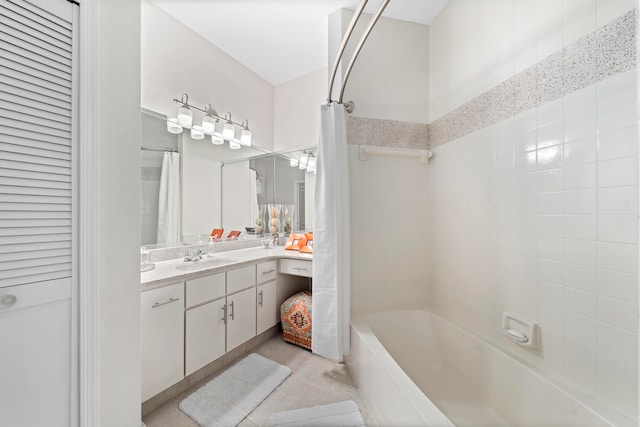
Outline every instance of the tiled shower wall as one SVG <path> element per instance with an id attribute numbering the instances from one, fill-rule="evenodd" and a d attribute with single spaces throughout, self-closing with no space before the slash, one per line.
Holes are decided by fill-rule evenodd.
<path id="1" fill-rule="evenodd" d="M 453 0 L 430 30 L 430 46 L 472 43 L 470 32 L 459 30 L 472 2 L 495 7 L 476 16 L 475 29 L 492 28 L 496 14 L 503 17 L 497 27 L 509 27 L 502 39 L 479 35 L 485 54 L 493 48 L 493 63 L 477 62 L 491 68 L 491 74 L 480 66 L 458 71 L 468 58 L 446 59 L 443 50 L 431 57 L 430 79 L 444 83 L 450 95 L 445 101 L 431 85 L 431 116 L 438 119 L 455 110 L 458 115 L 436 131 L 435 154 L 428 167 L 429 217 L 429 303 L 442 315 L 527 360 L 546 375 L 636 422 L 638 411 L 638 180 L 637 81 L 635 62 L 636 11 L 622 17 L 635 3 L 620 1 L 512 1 L 476 2 Z M 540 324 L 541 348 L 529 351 L 506 340 L 499 332 L 503 311 L 516 312 Z M 594 40 L 582 57 L 596 61 L 566 62 L 566 50 L 586 36 Z M 529 73 L 529 86 L 520 87 L 511 98 L 497 96 L 513 76 Z M 493 92 L 490 103 L 476 103 L 482 93 Z M 594 78 L 579 81 L 565 76 L 594 74 Z M 481 90 L 463 85 L 477 76 Z M 511 57 L 506 71 L 498 66 L 504 56 Z M 529 5 L 533 18 L 521 14 L 523 5 Z M 610 72 L 599 74 L 597 66 L 608 64 Z M 613 49 L 629 55 L 606 57 Z M 613 44 L 611 49 L 597 49 L 607 40 Z M 533 19 L 531 29 L 517 20 Z M 525 97 L 531 104 L 513 107 Z M 528 41 L 529 53 L 517 47 Z M 608 32 L 601 29 L 615 19 Z"/>

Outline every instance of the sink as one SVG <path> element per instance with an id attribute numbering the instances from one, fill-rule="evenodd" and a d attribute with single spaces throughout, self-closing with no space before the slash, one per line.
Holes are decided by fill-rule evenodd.
<path id="1" fill-rule="evenodd" d="M 185 262 L 180 263 L 176 265 L 176 269 L 183 271 L 193 271 L 201 269 L 209 268 L 227 264 L 234 262 L 234 260 L 226 258 L 207 258 L 201 260 Z"/>

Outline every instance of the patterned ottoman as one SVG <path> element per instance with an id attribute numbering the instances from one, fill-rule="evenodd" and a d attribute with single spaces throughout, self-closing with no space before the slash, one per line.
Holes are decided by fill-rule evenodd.
<path id="1" fill-rule="evenodd" d="M 312 346 L 312 321 L 311 317 L 312 311 L 312 295 L 311 291 L 304 291 L 293 295 L 286 300 L 281 306 L 281 318 L 283 333 L 283 339 L 288 342 L 292 343 L 311 350 Z"/>

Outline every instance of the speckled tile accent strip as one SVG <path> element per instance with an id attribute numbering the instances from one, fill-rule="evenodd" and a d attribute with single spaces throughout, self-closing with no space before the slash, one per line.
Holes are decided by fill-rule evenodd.
<path id="1" fill-rule="evenodd" d="M 349 145 L 362 145 L 399 148 L 412 149 L 428 149 L 428 124 L 386 120 L 349 116 L 347 123 L 347 140 Z"/>
<path id="2" fill-rule="evenodd" d="M 541 105 L 630 69 L 636 66 L 636 32 L 637 10 L 633 9 L 590 34 L 580 39 L 461 106 L 429 124 L 429 147 L 433 148 L 516 115 L 521 112 Z"/>

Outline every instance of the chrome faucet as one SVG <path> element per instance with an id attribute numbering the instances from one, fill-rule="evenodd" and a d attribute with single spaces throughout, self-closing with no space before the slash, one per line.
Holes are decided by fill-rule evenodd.
<path id="1" fill-rule="evenodd" d="M 203 256 L 205 253 L 201 250 L 197 250 L 190 254 L 189 252 L 186 253 L 184 258 L 184 262 L 196 261 L 201 260 Z"/>

